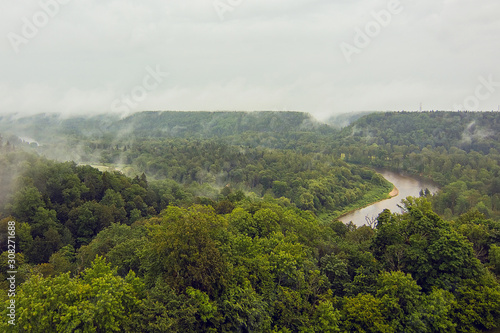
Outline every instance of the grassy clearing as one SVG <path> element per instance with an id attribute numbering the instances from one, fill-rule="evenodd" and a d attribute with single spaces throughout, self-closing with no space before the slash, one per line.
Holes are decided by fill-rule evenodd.
<path id="1" fill-rule="evenodd" d="M 81 165 L 89 165 L 94 168 L 98 169 L 99 171 L 103 172 L 107 171 L 108 172 L 118 171 L 130 177 L 132 177 L 140 173 L 131 166 L 130 165 L 122 164 L 117 164 L 105 163 L 101 164 L 83 163 L 78 164 Z"/>

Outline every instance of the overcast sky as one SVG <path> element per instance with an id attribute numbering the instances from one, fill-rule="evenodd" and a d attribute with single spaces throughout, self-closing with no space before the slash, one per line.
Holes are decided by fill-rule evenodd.
<path id="1" fill-rule="evenodd" d="M 39 1 L 0 0 L 0 114 L 14 113 L 31 114 L 45 112 L 92 114 L 107 112 L 131 112 L 145 110 L 293 110 L 310 112 L 321 120 L 332 114 L 369 110 L 418 110 L 421 102 L 423 110 L 497 110 L 500 103 L 500 1 L 496 0 L 276 0 L 48 0 Z"/>

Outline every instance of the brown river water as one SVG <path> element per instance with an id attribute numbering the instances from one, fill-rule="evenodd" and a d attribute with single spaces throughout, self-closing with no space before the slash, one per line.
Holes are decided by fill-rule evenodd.
<path id="1" fill-rule="evenodd" d="M 349 213 L 339 218 L 340 221 L 347 223 L 351 221 L 358 226 L 366 225 L 366 217 L 371 218 L 369 219 L 376 218 L 384 209 L 388 209 L 392 212 L 398 213 L 402 211 L 398 206 L 401 202 L 401 200 L 409 196 L 418 197 L 421 190 L 425 190 L 426 187 L 433 193 L 438 192 L 438 187 L 433 183 L 412 177 L 388 171 L 378 171 L 381 175 L 395 186 L 399 192 L 396 196 L 373 204 L 364 208 Z"/>

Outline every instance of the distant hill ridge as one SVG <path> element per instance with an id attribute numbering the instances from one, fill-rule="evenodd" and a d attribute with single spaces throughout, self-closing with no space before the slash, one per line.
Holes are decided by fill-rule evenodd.
<path id="1" fill-rule="evenodd" d="M 60 115 L 51 115 L 43 114 L 20 118 L 12 116 L 0 116 L 0 132 L 4 134 L 15 134 L 19 136 L 29 136 L 36 140 L 59 134 L 72 136 L 78 138 L 95 138 L 109 135 L 113 136 L 132 135 L 139 137 L 187 137 L 204 138 L 235 135 L 244 132 L 292 132 L 309 131 L 321 128 L 328 128 L 328 126 L 319 122 L 308 113 L 283 111 L 284 112 L 266 111 L 244 112 L 231 112 L 227 111 L 213 112 L 194 111 L 190 112 L 178 111 L 146 111 L 133 114 L 121 119 L 119 115 L 97 115 L 85 117 L 64 117 Z"/>
<path id="2" fill-rule="evenodd" d="M 344 138 L 356 138 L 380 145 L 415 145 L 421 149 L 425 147 L 458 147 L 467 151 L 473 150 L 488 153 L 491 148 L 500 149 L 500 112 L 467 112 L 427 111 L 425 112 L 395 112 L 373 113 L 359 118 L 347 127 L 343 128 L 341 135 Z"/>
<path id="3" fill-rule="evenodd" d="M 68 117 L 50 114 L 42 114 L 26 117 L 0 116 L 0 133 L 5 140 L 21 138 L 28 141 L 35 141 L 47 143 L 71 140 L 97 140 L 104 139 L 110 141 L 120 140 L 131 137 L 138 138 L 159 138 L 166 137 L 203 139 L 212 138 L 232 137 L 246 133 L 277 134 L 287 137 L 291 133 L 306 132 L 321 136 L 330 133 L 336 133 L 333 140 L 345 144 L 353 140 L 362 140 L 380 145 L 416 145 L 421 148 L 428 146 L 460 147 L 461 149 L 487 152 L 491 148 L 500 149 L 500 112 L 388 112 L 356 113 L 334 116 L 327 120 L 327 124 L 320 122 L 307 112 L 275 111 L 234 112 L 226 111 L 213 112 L 193 111 L 143 111 L 124 117 L 114 114 Z M 292 140 L 297 137 L 288 137 Z"/>

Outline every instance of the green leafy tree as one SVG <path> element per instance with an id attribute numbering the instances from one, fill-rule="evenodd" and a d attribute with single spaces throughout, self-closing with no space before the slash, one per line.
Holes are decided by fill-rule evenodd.
<path id="1" fill-rule="evenodd" d="M 45 203 L 42 199 L 42 195 L 37 188 L 32 186 L 28 186 L 23 188 L 14 195 L 12 206 L 12 214 L 19 219 L 20 222 L 32 222 L 32 218 L 34 217 L 37 212 L 39 208 L 46 208 Z"/>
<path id="2" fill-rule="evenodd" d="M 386 312 L 386 317 L 391 323 L 391 327 L 397 332 L 420 332 L 425 331 L 425 326 L 421 318 L 422 316 L 419 308 L 421 301 L 421 288 L 411 276 L 402 272 L 383 272 L 379 278 L 379 287 L 377 291 L 377 296 L 381 301 Z"/>
<path id="3" fill-rule="evenodd" d="M 164 332 L 217 332 L 216 328 L 220 323 L 222 319 L 218 311 L 218 307 L 216 303 L 210 300 L 207 294 L 199 290 L 189 287 L 182 293 L 176 292 L 160 278 L 159 278 L 154 288 L 149 291 L 147 298 L 142 301 L 139 305 L 138 312 L 133 315 L 129 324 L 131 332 L 149 332 L 153 333 Z"/>
<path id="4" fill-rule="evenodd" d="M 404 203 L 407 212 L 398 217 L 394 217 L 383 223 L 373 239 L 372 246 L 377 258 L 383 261 L 387 269 L 399 269 L 410 274 L 427 293 L 434 286 L 448 290 L 453 290 L 462 279 L 468 279 L 478 277 L 481 273 L 480 262 L 475 258 L 471 244 L 461 235 L 451 228 L 450 224 L 444 221 L 432 211 L 429 201 L 425 198 L 413 198 L 409 197 Z"/>
<path id="5" fill-rule="evenodd" d="M 392 328 L 389 320 L 385 317 L 385 313 L 382 301 L 369 294 L 360 294 L 355 297 L 348 297 L 344 298 L 344 304 L 342 310 L 342 328 L 348 332 L 359 332 L 363 333 L 374 332 L 395 332 L 394 328 Z"/>
<path id="6" fill-rule="evenodd" d="M 311 328 L 314 332 L 321 332 L 330 333 L 341 332 L 340 325 L 341 319 L 341 315 L 339 310 L 335 308 L 331 301 L 326 300 L 324 301 L 319 301 L 319 302 L 314 311 L 314 314 L 311 323 L 312 323 Z"/>
<path id="7" fill-rule="evenodd" d="M 114 223 L 109 227 L 103 230 L 92 240 L 90 244 L 80 247 L 77 252 L 76 261 L 80 270 L 90 266 L 93 259 L 97 255 L 105 257 L 108 262 L 118 269 L 117 271 L 120 276 L 126 276 L 130 270 L 137 272 L 140 270 L 140 252 L 145 245 L 147 232 L 144 226 L 131 226 Z"/>
<path id="8" fill-rule="evenodd" d="M 228 275 L 227 263 L 219 248 L 221 239 L 224 235 L 224 230 L 227 226 L 224 220 L 214 212 L 212 207 L 194 206 L 188 210 L 175 207 L 170 207 L 162 213 L 162 220 L 160 225 L 150 225 L 150 243 L 144 248 L 142 262 L 148 284 L 152 284 L 158 276 L 163 277 L 176 291 L 185 291 L 188 286 L 206 292 L 212 296 L 221 292 L 227 283 Z"/>
<path id="9" fill-rule="evenodd" d="M 490 265 L 489 266 L 490 268 L 495 274 L 500 275 L 500 246 L 494 245 L 492 245 L 489 252 Z"/>
<path id="10" fill-rule="evenodd" d="M 456 299 L 451 316 L 457 324 L 457 332 L 479 332 L 492 329 L 500 326 L 500 288 L 495 280 L 492 277 L 486 276 L 478 280 L 466 280 L 456 289 Z"/>
<path id="11" fill-rule="evenodd" d="M 103 259 L 98 257 L 93 263 L 91 268 L 87 269 L 79 276 L 73 278 L 67 273 L 54 277 L 44 278 L 38 275 L 34 275 L 19 288 L 16 300 L 16 326 L 11 326 L 5 321 L 0 322 L 0 326 L 4 332 L 72 332 L 78 331 L 85 332 L 122 332 L 129 324 L 133 313 L 138 309 L 143 291 L 141 281 L 132 273 L 125 278 L 118 277 L 115 272 Z M 2 315 L 6 318 L 6 309 L 9 302 L 7 299 Z"/>

